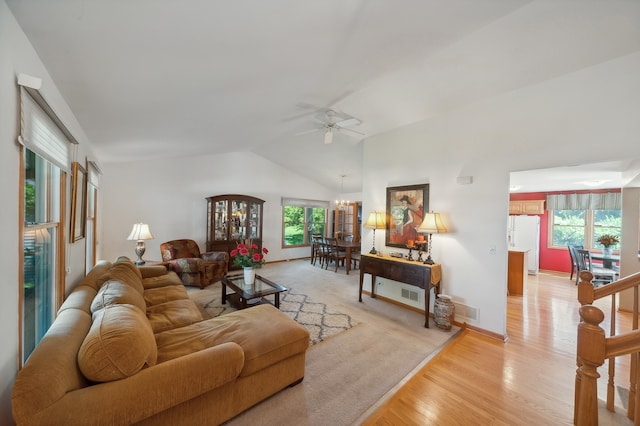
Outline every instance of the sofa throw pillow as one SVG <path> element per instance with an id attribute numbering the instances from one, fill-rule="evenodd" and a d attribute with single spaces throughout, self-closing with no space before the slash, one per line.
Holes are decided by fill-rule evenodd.
<path id="1" fill-rule="evenodd" d="M 142 277 L 140 272 L 134 264 L 130 262 L 118 262 L 113 264 L 109 271 L 102 276 L 97 281 L 100 286 L 104 284 L 104 282 L 111 280 L 117 280 L 125 283 L 131 286 L 141 294 L 143 294 L 144 288 L 142 282 Z"/>
<path id="2" fill-rule="evenodd" d="M 146 311 L 146 305 L 144 297 L 136 290 L 131 286 L 118 280 L 111 279 L 103 284 L 93 301 L 91 305 L 91 312 L 92 314 L 106 306 L 120 304 L 128 304 L 138 307 L 144 314 Z"/>
<path id="3" fill-rule="evenodd" d="M 121 379 L 134 375 L 145 367 L 155 365 L 157 360 L 157 348 L 153 332 L 145 315 L 135 306 L 123 304 L 107 306 L 93 314 L 93 323 L 78 352 L 78 364 L 84 376 L 89 380 L 96 382 L 107 382 Z"/>

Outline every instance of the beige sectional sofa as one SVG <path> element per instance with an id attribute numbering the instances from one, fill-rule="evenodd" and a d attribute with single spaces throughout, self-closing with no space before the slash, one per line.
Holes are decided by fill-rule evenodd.
<path id="1" fill-rule="evenodd" d="M 71 293 L 62 305 L 52 326 L 18 374 L 12 392 L 13 417 L 18 425 L 114 425 L 137 424 L 162 425 L 213 425 L 220 424 L 282 389 L 300 382 L 304 378 L 305 356 L 309 343 L 309 331 L 270 305 L 262 305 L 204 321 L 197 306 L 191 301 L 178 276 L 161 266 L 137 267 L 127 258 L 113 262 L 100 262 Z"/>

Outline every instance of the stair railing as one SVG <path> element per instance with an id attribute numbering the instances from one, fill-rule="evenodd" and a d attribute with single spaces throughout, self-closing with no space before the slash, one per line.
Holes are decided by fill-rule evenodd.
<path id="1" fill-rule="evenodd" d="M 634 424 L 640 424 L 640 403 L 638 399 L 637 385 L 639 381 L 638 359 L 640 351 L 640 330 L 638 330 L 638 291 L 640 284 L 640 272 L 603 286 L 594 287 L 592 283 L 593 275 L 588 271 L 581 271 L 578 287 L 578 300 L 581 304 L 580 313 L 581 321 L 578 326 L 577 345 L 577 368 L 575 381 L 574 424 L 581 426 L 598 424 L 597 380 L 600 376 L 596 369 L 608 359 L 608 380 L 606 406 L 609 411 L 614 411 L 615 385 L 615 357 L 630 355 L 631 363 L 629 382 L 629 397 L 627 415 L 630 420 L 639 419 Z M 616 307 L 615 298 L 616 294 L 632 288 L 634 294 L 632 330 L 616 335 Z M 591 305 L 594 301 L 610 295 L 612 299 L 611 307 L 610 335 L 606 338 L 604 329 L 599 324 L 606 318 L 600 309 Z"/>

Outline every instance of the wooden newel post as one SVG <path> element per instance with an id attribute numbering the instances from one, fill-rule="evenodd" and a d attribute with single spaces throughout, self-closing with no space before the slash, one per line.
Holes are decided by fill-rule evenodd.
<path id="1" fill-rule="evenodd" d="M 603 364 L 605 359 L 605 332 L 599 325 L 604 319 L 604 313 L 596 307 L 591 305 L 584 305 L 579 309 L 581 321 L 578 326 L 577 343 L 577 360 L 578 368 L 576 376 L 574 423 L 579 426 L 598 425 L 598 419 L 597 379 L 601 376 L 597 373 L 597 368 Z"/>

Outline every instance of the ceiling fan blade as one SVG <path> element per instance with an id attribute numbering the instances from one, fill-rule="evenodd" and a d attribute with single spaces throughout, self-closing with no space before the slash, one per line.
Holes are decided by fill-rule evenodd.
<path id="1" fill-rule="evenodd" d="M 342 132 L 348 132 L 362 136 L 365 136 L 365 133 L 348 128 L 343 128 L 345 127 L 338 126 L 337 129 Z"/>
<path id="2" fill-rule="evenodd" d="M 300 132 L 294 134 L 295 136 L 299 136 L 312 133 L 318 132 L 322 130 L 322 128 L 315 128 L 317 129 L 313 129 Z"/>
<path id="3" fill-rule="evenodd" d="M 361 121 L 354 117 L 353 117 L 337 122 L 334 124 L 339 127 L 343 128 L 360 125 Z"/>

